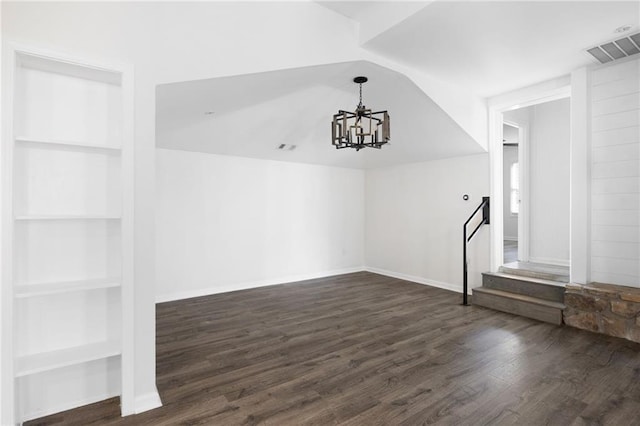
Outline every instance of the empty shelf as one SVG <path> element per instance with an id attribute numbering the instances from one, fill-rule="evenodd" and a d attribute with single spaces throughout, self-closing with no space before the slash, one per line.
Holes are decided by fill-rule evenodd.
<path id="1" fill-rule="evenodd" d="M 116 278 L 110 279 L 105 278 L 103 279 L 97 279 L 59 282 L 52 282 L 33 284 L 20 284 L 15 286 L 15 298 L 24 298 L 69 292 L 93 290 L 116 287 L 120 286 L 120 280 Z"/>
<path id="2" fill-rule="evenodd" d="M 116 152 L 121 151 L 121 147 L 80 141 L 66 141 L 40 138 L 20 137 L 16 137 L 15 140 L 17 144 L 33 144 L 48 145 L 62 147 L 77 148 L 93 150 L 107 150 Z"/>
<path id="3" fill-rule="evenodd" d="M 86 362 L 121 355 L 120 343 L 116 342 L 107 341 L 53 351 L 24 356 L 16 358 L 16 377 L 20 377 Z"/>
<path id="4" fill-rule="evenodd" d="M 117 220 L 121 218 L 120 216 L 116 215 L 19 215 L 15 216 L 15 220 L 19 221 L 38 220 Z"/>

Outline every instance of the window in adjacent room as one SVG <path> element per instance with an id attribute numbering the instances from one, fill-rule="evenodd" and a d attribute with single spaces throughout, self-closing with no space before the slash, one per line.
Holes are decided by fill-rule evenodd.
<path id="1" fill-rule="evenodd" d="M 513 163 L 510 169 L 510 211 L 512 215 L 517 215 L 519 211 L 519 163 Z"/>

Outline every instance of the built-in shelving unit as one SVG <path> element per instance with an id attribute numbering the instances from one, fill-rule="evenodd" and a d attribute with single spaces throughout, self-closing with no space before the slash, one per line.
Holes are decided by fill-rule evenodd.
<path id="1" fill-rule="evenodd" d="M 86 65 L 79 62 L 20 48 L 12 50 L 11 101 L 4 105 L 10 111 L 2 141 L 3 171 L 2 227 L 3 243 L 2 307 L 3 345 L 13 353 L 12 361 L 3 364 L 3 371 L 13 371 L 13 386 L 2 388 L 3 412 L 10 411 L 0 422 L 17 423 L 80 405 L 119 395 L 125 412 L 132 396 L 132 330 L 124 326 L 132 316 L 132 216 L 133 172 L 131 122 L 127 116 L 131 110 L 131 77 L 129 69 Z"/>

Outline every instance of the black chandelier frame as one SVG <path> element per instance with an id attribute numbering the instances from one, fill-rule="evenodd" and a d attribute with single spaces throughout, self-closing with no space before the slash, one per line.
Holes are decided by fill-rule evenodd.
<path id="1" fill-rule="evenodd" d="M 372 110 L 365 107 L 362 102 L 362 84 L 368 81 L 367 77 L 360 76 L 353 79 L 354 83 L 359 84 L 360 98 L 359 103 L 354 112 L 350 111 L 339 110 L 337 114 L 333 115 L 332 126 L 332 144 L 338 149 L 353 148 L 357 151 L 367 147 L 379 149 L 390 141 L 390 118 L 387 111 L 380 111 L 372 112 Z"/>

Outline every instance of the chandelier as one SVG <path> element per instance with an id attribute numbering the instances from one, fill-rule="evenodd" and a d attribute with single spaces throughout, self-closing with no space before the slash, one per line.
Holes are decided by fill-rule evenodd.
<path id="1" fill-rule="evenodd" d="M 359 76 L 352 80 L 359 85 L 360 100 L 354 112 L 340 110 L 337 114 L 333 115 L 332 128 L 332 143 L 337 149 L 348 148 L 354 148 L 358 151 L 363 148 L 367 147 L 380 149 L 382 146 L 390 141 L 390 124 L 388 112 L 384 111 L 373 112 L 365 107 L 362 102 L 362 84 L 368 81 L 367 77 Z"/>

